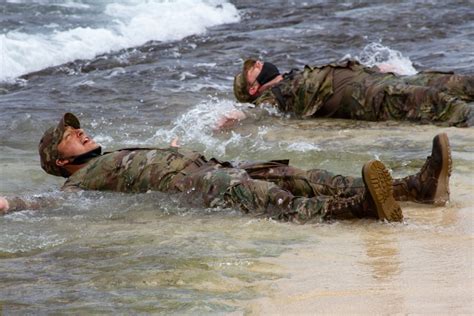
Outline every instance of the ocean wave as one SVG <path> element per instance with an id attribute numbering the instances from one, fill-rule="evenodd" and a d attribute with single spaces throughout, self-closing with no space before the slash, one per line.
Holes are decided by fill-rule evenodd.
<path id="1" fill-rule="evenodd" d="M 110 4 L 105 7 L 104 13 L 109 21 L 107 26 L 101 27 L 80 27 L 59 31 L 54 28 L 48 33 L 37 33 L 33 34 L 15 31 L 10 31 L 0 35 L 0 81 L 9 81 L 19 76 L 49 67 L 58 65 L 78 59 L 90 59 L 100 54 L 141 45 L 149 41 L 176 41 L 188 36 L 205 33 L 207 28 L 222 24 L 238 22 L 240 18 L 238 11 L 233 5 L 225 1 L 187 0 L 162 1 L 156 0 L 143 2 L 130 0 Z"/>

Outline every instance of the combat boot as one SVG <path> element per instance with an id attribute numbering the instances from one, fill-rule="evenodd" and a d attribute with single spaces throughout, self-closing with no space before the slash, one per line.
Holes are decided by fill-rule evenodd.
<path id="1" fill-rule="evenodd" d="M 402 222 L 403 218 L 402 210 L 393 196 L 392 183 L 392 178 L 387 168 L 379 161 L 373 160 L 365 164 L 362 170 L 362 174 L 365 185 L 365 189 L 358 193 L 350 197 L 334 197 L 328 201 L 327 210 L 328 217 L 345 215 L 349 212 L 358 217 L 373 217 L 382 220 Z"/>
<path id="2" fill-rule="evenodd" d="M 327 200 L 325 207 L 326 208 L 325 213 L 324 219 L 344 218 L 349 216 L 354 215 L 358 217 L 367 217 L 361 214 L 366 211 L 365 209 L 366 191 L 365 191 L 356 194 L 350 197 L 334 196 Z"/>
<path id="3" fill-rule="evenodd" d="M 362 171 L 362 176 L 368 193 L 368 209 L 370 210 L 374 204 L 377 213 L 377 217 L 381 220 L 394 221 L 403 221 L 403 216 L 402 211 L 398 203 L 394 198 L 392 185 L 393 181 L 389 171 L 382 162 L 373 159 L 364 165 Z"/>
<path id="4" fill-rule="evenodd" d="M 404 178 L 395 180 L 393 184 L 394 196 L 397 201 L 412 201 L 420 203 L 443 205 L 449 200 L 450 191 L 449 190 L 449 180 L 452 168 L 452 160 L 448 137 L 446 133 L 442 133 L 435 136 L 433 140 L 433 146 L 431 155 L 426 160 L 420 171 L 415 175 L 408 176 Z"/>

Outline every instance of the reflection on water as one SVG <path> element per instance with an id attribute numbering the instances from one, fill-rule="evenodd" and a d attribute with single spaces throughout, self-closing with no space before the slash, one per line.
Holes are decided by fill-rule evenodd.
<path id="1" fill-rule="evenodd" d="M 364 240 L 365 250 L 366 248 L 367 261 L 362 263 L 367 265 L 372 271 L 373 277 L 381 281 L 390 281 L 399 277 L 400 272 L 400 249 L 399 251 L 397 236 L 386 232 L 387 231 L 371 231 L 365 236 Z"/>

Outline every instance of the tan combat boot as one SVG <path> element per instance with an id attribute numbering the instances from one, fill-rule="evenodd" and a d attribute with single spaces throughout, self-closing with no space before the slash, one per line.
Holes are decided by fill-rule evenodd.
<path id="1" fill-rule="evenodd" d="M 433 146 L 431 156 L 427 157 L 426 161 L 419 173 L 400 179 L 396 179 L 393 184 L 394 196 L 397 201 L 411 201 L 430 204 L 443 205 L 449 200 L 450 191 L 449 190 L 449 180 L 452 168 L 452 163 L 451 152 L 448 137 L 446 133 L 442 133 L 435 136 L 433 140 Z"/>
<path id="2" fill-rule="evenodd" d="M 383 163 L 377 160 L 372 160 L 364 165 L 362 171 L 362 175 L 364 182 L 377 211 L 378 218 L 382 220 L 393 221 L 403 221 L 403 216 L 402 211 L 398 203 L 394 198 L 392 185 L 393 181 L 390 173 Z"/>
<path id="3" fill-rule="evenodd" d="M 331 217 L 339 215 L 344 215 L 349 212 L 358 217 L 374 217 L 383 220 L 399 222 L 403 220 L 403 216 L 401 208 L 393 196 L 392 183 L 392 178 L 388 170 L 381 161 L 373 160 L 365 164 L 362 170 L 362 174 L 366 188 L 361 192 L 351 197 L 346 198 L 342 197 L 334 197 L 328 204 L 328 211 L 327 215 Z"/>

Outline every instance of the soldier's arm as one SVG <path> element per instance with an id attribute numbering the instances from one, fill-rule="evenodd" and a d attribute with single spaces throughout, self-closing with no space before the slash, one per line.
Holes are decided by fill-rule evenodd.
<path id="1" fill-rule="evenodd" d="M 373 67 L 376 70 L 382 73 L 392 73 L 398 75 L 407 75 L 407 72 L 402 67 L 395 64 L 385 63 L 380 63 Z"/>
<path id="2" fill-rule="evenodd" d="M 170 147 L 177 148 L 181 147 L 180 146 L 179 141 L 179 137 L 175 137 L 172 141 L 171 140 Z"/>
<path id="3" fill-rule="evenodd" d="M 230 129 L 240 122 L 244 121 L 247 123 L 254 123 L 259 121 L 267 116 L 274 115 L 279 115 L 278 110 L 272 106 L 267 104 L 262 104 L 258 106 L 248 106 L 242 107 L 231 111 L 220 118 L 218 120 L 214 129 L 216 131 L 224 129 Z"/>
<path id="4" fill-rule="evenodd" d="M 25 197 L 0 197 L 0 215 L 6 215 L 4 214 L 25 210 L 32 210 L 39 209 L 49 207 L 56 206 L 58 201 L 56 197 L 43 195 L 35 195 L 37 196 Z"/>
<path id="5" fill-rule="evenodd" d="M 3 197 L 0 197 L 0 214 L 5 214 L 8 212 L 10 205 L 9 207 L 9 203 L 7 199 Z"/>
<path id="6" fill-rule="evenodd" d="M 226 113 L 217 120 L 216 125 L 213 129 L 217 131 L 219 130 L 231 128 L 237 124 L 239 122 L 247 118 L 247 116 L 244 112 L 243 110 L 235 109 L 227 113 Z"/>

